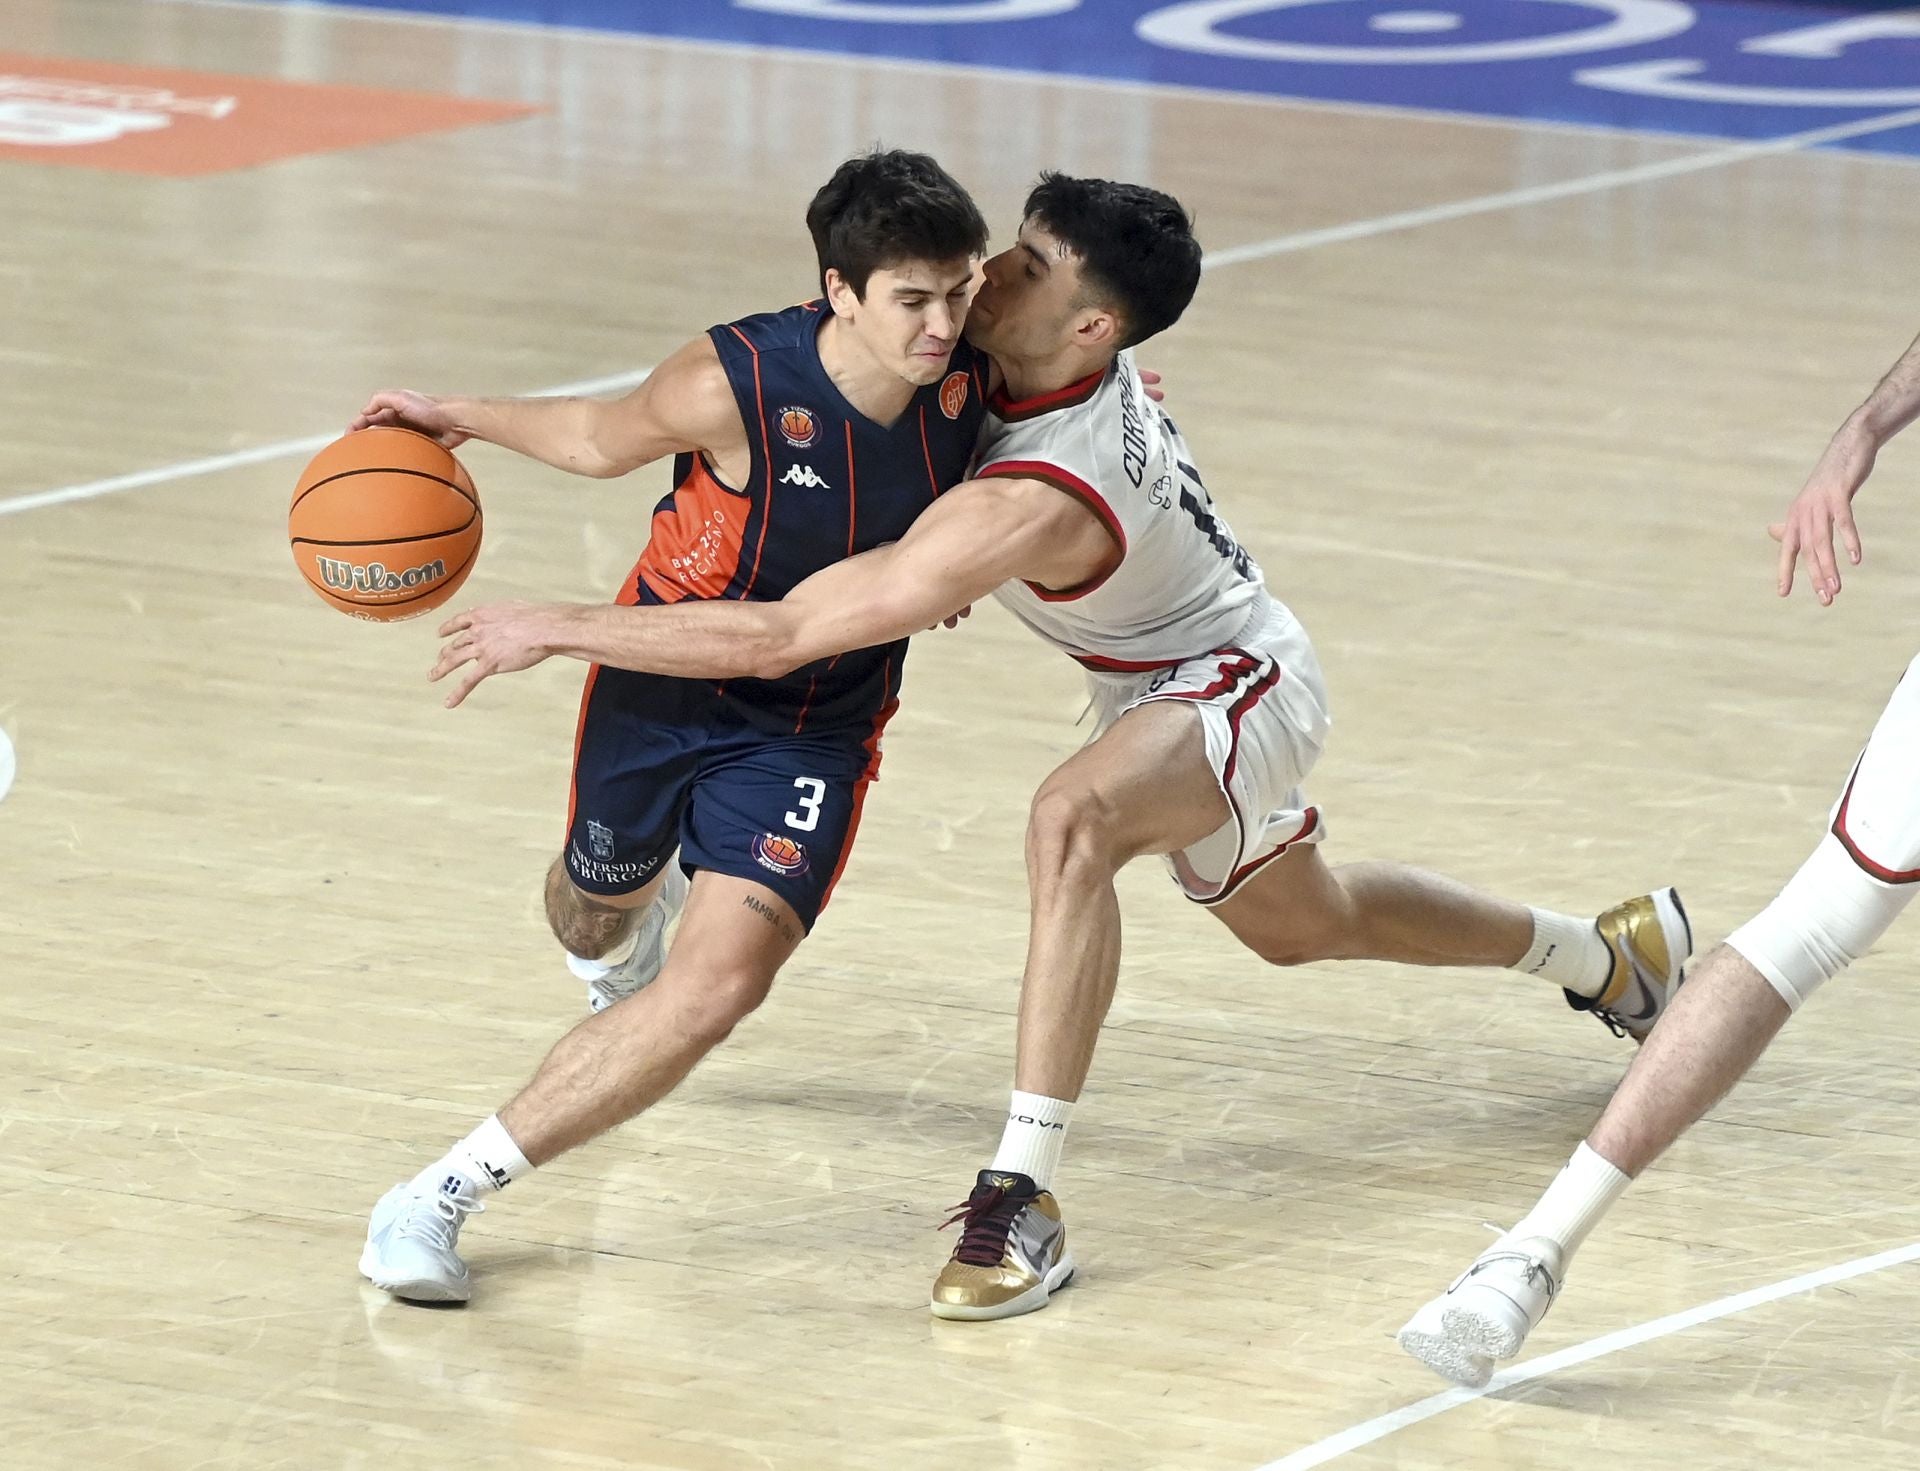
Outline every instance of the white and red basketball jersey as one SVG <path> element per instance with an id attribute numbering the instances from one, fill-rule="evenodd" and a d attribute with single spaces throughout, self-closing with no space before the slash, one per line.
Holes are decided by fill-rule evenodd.
<path id="1" fill-rule="evenodd" d="M 1270 601 L 1260 569 L 1216 511 L 1173 421 L 1146 396 L 1130 351 L 1120 353 L 1106 371 L 1047 395 L 1016 402 L 1002 389 L 992 396 L 976 454 L 974 476 L 1043 480 L 1080 499 L 1106 523 L 1121 547 L 1122 559 L 1108 574 L 1086 585 L 1060 590 L 1010 582 L 995 594 L 1023 623 L 1090 669 L 1118 673 L 1160 668 L 1242 641 L 1252 629 L 1269 625 Z"/>

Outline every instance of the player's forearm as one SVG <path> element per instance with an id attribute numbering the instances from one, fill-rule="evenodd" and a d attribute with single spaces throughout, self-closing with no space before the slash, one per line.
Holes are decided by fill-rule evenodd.
<path id="1" fill-rule="evenodd" d="M 685 678 L 778 677 L 798 665 L 788 621 L 778 604 L 728 600 L 647 607 L 559 604 L 550 609 L 550 629 L 543 646 L 548 653 L 631 670 Z"/>
<path id="2" fill-rule="evenodd" d="M 573 397 L 532 397 L 524 398 L 448 398 L 441 405 L 456 417 L 458 428 L 466 434 L 541 461 L 557 469 L 594 478 L 611 478 L 634 467 L 611 460 L 599 447 L 600 419 L 609 406 L 597 400 Z"/>
<path id="3" fill-rule="evenodd" d="M 1867 435 L 1877 449 L 1920 416 L 1920 338 L 1914 343 L 1881 381 L 1870 396 L 1849 418 L 1842 431 Z"/>

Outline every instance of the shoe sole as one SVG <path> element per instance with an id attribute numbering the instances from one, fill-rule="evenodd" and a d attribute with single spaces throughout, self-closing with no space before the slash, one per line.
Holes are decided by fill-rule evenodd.
<path id="1" fill-rule="evenodd" d="M 932 1301 L 930 1311 L 937 1318 L 962 1321 L 985 1321 L 1021 1315 L 1039 1310 L 1047 1305 L 1053 1293 L 1069 1285 L 1075 1273 L 1077 1266 L 1070 1254 L 1062 1257 L 1041 1281 L 1017 1296 L 999 1304 L 983 1307 L 978 1307 Z"/>
<path id="2" fill-rule="evenodd" d="M 1403 1328 L 1396 1340 L 1403 1350 L 1440 1376 L 1462 1387 L 1483 1388 L 1492 1377 L 1492 1361 L 1485 1356 L 1475 1353 L 1466 1345 L 1446 1335 Z"/>
<path id="3" fill-rule="evenodd" d="M 387 1277 L 380 1274 L 378 1257 L 370 1241 L 363 1250 L 359 1263 L 359 1273 L 375 1286 L 404 1301 L 427 1303 L 464 1303 L 470 1300 L 471 1290 L 469 1280 L 451 1284 L 436 1280 Z"/>
<path id="4" fill-rule="evenodd" d="M 1491 1360 L 1504 1360 L 1515 1356 L 1524 1342 L 1525 1331 L 1488 1313 L 1462 1306 L 1451 1306 L 1442 1311 L 1442 1325 L 1447 1338 L 1469 1353 L 1479 1355 Z"/>

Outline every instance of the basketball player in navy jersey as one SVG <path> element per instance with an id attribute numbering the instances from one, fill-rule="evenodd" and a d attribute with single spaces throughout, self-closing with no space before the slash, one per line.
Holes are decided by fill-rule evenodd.
<path id="1" fill-rule="evenodd" d="M 1129 349 L 1179 319 L 1200 280 L 1200 248 L 1177 200 L 1141 186 L 1047 174 L 1032 193 L 1014 246 L 990 260 L 968 320 L 968 339 L 993 354 L 998 371 L 971 482 L 944 495 L 898 544 L 823 570 L 780 601 L 649 609 L 506 603 L 453 616 L 436 677 L 462 673 L 460 689 L 555 653 L 689 676 L 763 675 L 923 628 L 988 593 L 1085 669 L 1098 720 L 1095 738 L 1047 779 L 1034 801 L 1026 846 L 1032 913 L 1011 1107 L 999 1147 L 961 1211 L 962 1235 L 932 1289 L 932 1312 L 946 1318 L 993 1319 L 1040 1309 L 1075 1270 L 1051 1178 L 1117 982 L 1122 932 L 1114 875 L 1137 855 L 1162 854 L 1184 894 L 1210 909 L 1254 954 L 1279 965 L 1359 958 L 1514 969 L 1563 987 L 1571 1004 L 1638 1038 L 1652 1029 L 1692 944 L 1684 913 L 1670 888 L 1629 900 L 1596 919 L 1523 906 L 1402 863 L 1329 864 L 1318 853 L 1322 815 L 1301 790 L 1328 729 L 1325 686 L 1312 645 L 1215 506 L 1183 435 L 1149 399 Z"/>
<path id="2" fill-rule="evenodd" d="M 407 1300 L 466 1301 L 471 1291 L 457 1232 L 490 1192 L 656 1103 L 765 998 L 777 972 L 813 925 L 846 861 L 900 685 L 905 640 L 891 639 L 761 678 L 686 680 L 594 665 L 586 675 L 565 845 L 546 878 L 546 913 L 596 1011 L 554 1046 L 530 1083 L 495 1115 L 375 1206 L 360 1267 L 373 1283 Z M 983 417 L 987 361 L 960 336 L 988 230 L 970 196 L 929 157 L 891 150 L 849 160 L 814 197 L 807 214 L 825 293 L 821 301 L 716 327 L 671 355 L 635 392 L 619 400 L 432 398 L 412 392 L 377 393 L 353 425 L 403 424 L 452 447 L 474 437 L 577 473 L 605 479 L 674 455 L 673 490 L 655 509 L 647 548 L 617 599 L 624 607 L 782 598 L 825 566 L 899 539 L 941 492 L 963 478 Z M 667 958 L 663 930 L 684 905 L 677 940 Z"/>

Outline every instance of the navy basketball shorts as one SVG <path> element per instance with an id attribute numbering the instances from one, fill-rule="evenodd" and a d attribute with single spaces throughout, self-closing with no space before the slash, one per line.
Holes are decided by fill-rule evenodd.
<path id="1" fill-rule="evenodd" d="M 651 880 L 677 850 L 685 871 L 707 870 L 760 884 L 784 899 L 810 931 L 850 853 L 867 787 L 878 773 L 880 717 L 861 726 L 786 733 L 785 724 L 722 694 L 712 682 L 643 674 L 602 666 L 590 671 L 582 702 L 564 858 L 572 882 L 585 893 L 610 897 L 631 893 Z"/>

